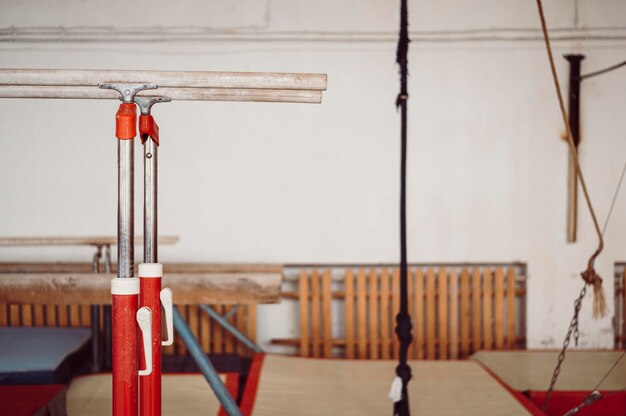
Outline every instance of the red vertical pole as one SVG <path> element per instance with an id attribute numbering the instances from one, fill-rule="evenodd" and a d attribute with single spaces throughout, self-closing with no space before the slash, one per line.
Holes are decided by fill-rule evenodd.
<path id="1" fill-rule="evenodd" d="M 140 416 L 161 416 L 161 410 L 161 304 L 160 297 L 162 274 L 162 265 L 157 263 L 145 263 L 139 265 L 138 273 L 140 278 L 140 294 L 139 298 L 140 306 L 145 307 L 149 307 L 152 311 L 152 332 L 151 336 L 152 348 L 152 374 L 140 378 Z M 145 368 L 144 355 L 144 347 L 140 346 L 141 368 Z"/>
<path id="2" fill-rule="evenodd" d="M 113 278 L 112 283 L 112 346 L 113 350 L 112 373 L 113 401 L 113 416 L 136 416 L 138 412 L 138 369 L 137 348 L 138 344 L 136 315 L 138 308 L 140 284 L 138 278 Z"/>
<path id="3" fill-rule="evenodd" d="M 134 103 L 122 103 L 116 115 L 116 135 L 118 140 L 118 277 L 112 280 L 112 370 L 113 416 L 138 416 L 138 361 L 137 354 L 138 332 L 136 313 L 138 308 L 139 279 L 133 277 L 134 249 L 134 163 L 133 140 L 136 135 L 136 108 Z"/>

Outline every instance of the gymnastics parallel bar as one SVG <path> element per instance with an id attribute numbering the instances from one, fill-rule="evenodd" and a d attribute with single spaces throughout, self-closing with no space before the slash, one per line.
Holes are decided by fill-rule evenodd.
<path id="1" fill-rule="evenodd" d="M 38 237 L 0 237 L 0 246 L 79 246 L 83 245 L 92 246 L 117 245 L 117 237 L 113 236 L 97 236 L 55 237 Z M 175 244 L 181 239 L 177 236 L 159 236 L 158 241 L 159 244 Z M 136 236 L 136 244 L 143 244 L 143 236 Z"/>
<path id="2" fill-rule="evenodd" d="M 158 85 L 158 90 L 143 91 L 138 95 L 151 96 L 167 96 L 175 100 L 228 101 L 278 102 L 301 103 L 321 103 L 323 91 L 327 89 L 327 74 L 287 73 L 219 72 L 199 71 L 141 71 L 95 70 L 27 69 L 0 69 L 0 98 L 54 98 L 77 99 L 112 99 L 119 98 L 115 91 L 98 89 L 99 83 L 152 83 Z"/>
<path id="3" fill-rule="evenodd" d="M 304 103 L 318 104 L 322 102 L 322 92 L 313 90 L 242 89 L 198 88 L 160 88 L 156 89 L 139 91 L 138 96 L 167 96 L 173 100 L 186 101 L 218 101 Z M 25 98 L 48 99 L 119 99 L 119 95 L 116 91 L 101 89 L 95 87 L 73 86 L 64 86 L 0 85 L 0 98 Z"/>
<path id="4" fill-rule="evenodd" d="M 0 304 L 55 304 L 62 305 L 111 304 L 111 279 L 116 277 L 112 274 L 94 273 L 7 273 L 0 276 Z M 173 273 L 163 276 L 163 286 L 171 288 L 175 292 L 174 302 L 179 305 L 218 304 L 225 305 L 278 303 L 280 299 L 280 288 L 283 274 L 277 273 Z"/>
<path id="5" fill-rule="evenodd" d="M 55 69 L 0 69 L 0 85 L 20 85 L 97 86 L 102 82 L 142 83 L 147 82 L 156 83 L 159 87 L 172 88 L 213 88 L 236 89 L 278 89 L 326 91 L 327 78 L 325 74 L 295 73 L 225 72 L 197 71 L 148 71 L 126 70 L 77 70 Z"/>

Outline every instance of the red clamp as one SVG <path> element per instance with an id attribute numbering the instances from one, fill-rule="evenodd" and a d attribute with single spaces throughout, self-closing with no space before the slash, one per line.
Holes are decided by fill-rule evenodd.
<path id="1" fill-rule="evenodd" d="M 128 140 L 133 139 L 136 135 L 136 108 L 135 104 L 122 103 L 119 108 L 116 114 L 116 137 L 121 140 Z"/>
<path id="2" fill-rule="evenodd" d="M 150 115 L 145 115 L 141 114 L 139 120 L 139 124 L 140 138 L 143 145 L 147 139 L 151 138 L 158 147 L 159 143 L 159 128 L 153 117 Z"/>

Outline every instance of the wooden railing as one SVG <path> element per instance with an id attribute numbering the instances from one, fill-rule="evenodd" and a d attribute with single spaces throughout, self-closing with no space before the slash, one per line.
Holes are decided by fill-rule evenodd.
<path id="1" fill-rule="evenodd" d="M 525 347 L 525 267 L 521 264 L 489 265 L 436 265 L 411 267 L 409 283 L 410 314 L 413 320 L 413 342 L 410 347 L 409 357 L 417 359 L 449 359 L 464 358 L 481 349 L 515 349 Z M 300 356 L 381 359 L 396 358 L 399 345 L 394 333 L 395 317 L 399 308 L 399 271 L 390 267 L 359 267 L 335 268 L 304 268 L 297 273 L 297 291 L 283 291 L 283 298 L 299 301 L 299 339 L 273 339 L 274 344 L 295 346 Z"/>

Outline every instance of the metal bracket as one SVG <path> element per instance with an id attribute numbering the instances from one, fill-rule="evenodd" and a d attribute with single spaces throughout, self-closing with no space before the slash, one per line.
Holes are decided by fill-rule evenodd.
<path id="1" fill-rule="evenodd" d="M 142 115 L 150 115 L 152 106 L 158 103 L 169 102 L 171 101 L 171 98 L 158 96 L 159 97 L 145 97 L 135 96 L 134 101 L 139 107 Z"/>
<path id="2" fill-rule="evenodd" d="M 120 95 L 120 100 L 125 103 L 134 103 L 135 97 L 138 92 L 143 90 L 152 89 L 156 89 L 159 87 L 153 83 L 115 83 L 109 82 L 107 83 L 100 83 L 99 86 L 100 89 L 109 89 L 117 91 Z"/>

